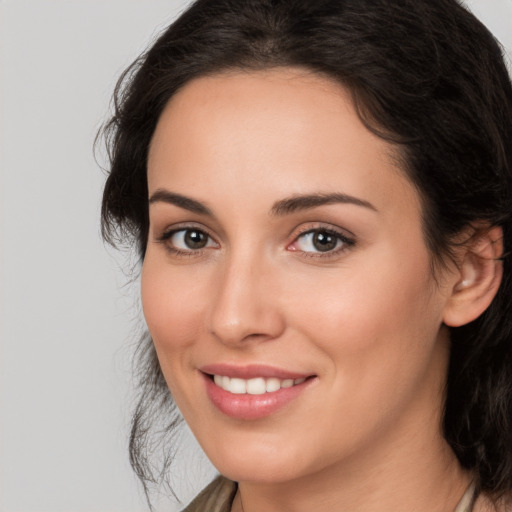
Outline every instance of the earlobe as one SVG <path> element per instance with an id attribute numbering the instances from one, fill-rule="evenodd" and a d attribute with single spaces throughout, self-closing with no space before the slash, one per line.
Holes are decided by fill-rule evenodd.
<path id="1" fill-rule="evenodd" d="M 503 254 L 503 235 L 501 227 L 495 227 L 485 230 L 480 230 L 470 238 L 468 242 L 464 244 L 456 282 L 452 289 L 444 311 L 443 320 L 446 325 L 453 327 L 458 327 L 466 324 L 476 319 L 489 307 L 497 292 L 501 282 L 503 270 L 501 258 Z"/>

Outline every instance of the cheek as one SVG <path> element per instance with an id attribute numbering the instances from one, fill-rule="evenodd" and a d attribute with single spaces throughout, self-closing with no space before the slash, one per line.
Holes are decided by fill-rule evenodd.
<path id="1" fill-rule="evenodd" d="M 441 325 L 442 313 L 442 301 L 437 301 L 430 275 L 429 255 L 426 251 L 410 252 L 407 258 L 397 256 L 395 248 L 355 259 L 344 268 L 336 269 L 331 273 L 326 273 L 320 277 L 303 275 L 298 283 L 299 288 L 309 293 L 289 293 L 295 299 L 287 306 L 294 315 L 295 328 L 303 331 L 322 350 L 329 355 L 334 365 L 346 372 L 353 368 L 357 372 L 366 367 L 369 375 L 388 371 L 393 366 L 403 365 L 407 357 L 409 366 L 424 363 L 433 347 Z"/>
<path id="2" fill-rule="evenodd" d="M 171 355 L 185 349 L 196 340 L 201 327 L 201 322 L 203 307 L 199 299 L 207 293 L 204 281 L 193 276 L 187 271 L 172 271 L 172 267 L 166 263 L 148 253 L 143 266 L 141 277 L 141 293 L 143 310 L 148 328 L 160 357 L 164 352 Z"/>
<path id="3" fill-rule="evenodd" d="M 302 277 L 301 288 L 309 290 L 307 294 L 295 294 L 294 302 L 288 304 L 288 310 L 294 313 L 290 320 L 297 332 L 314 344 L 324 370 L 324 382 L 328 390 L 313 417 L 321 417 L 323 410 L 337 411 L 332 435 L 337 438 L 342 449 L 348 449 L 344 440 L 351 439 L 354 447 L 365 431 L 385 431 L 405 409 L 427 403 L 431 396 L 436 394 L 443 380 L 443 366 L 438 364 L 437 349 L 441 322 L 440 306 L 433 291 L 429 270 L 429 261 L 427 256 L 410 263 L 382 266 L 378 272 L 373 272 L 371 266 L 345 268 L 337 271 L 338 275 L 327 276 L 313 283 Z M 388 262 L 397 260 L 389 257 Z"/>
<path id="4" fill-rule="evenodd" d="M 203 328 L 204 308 L 198 299 L 207 296 L 205 280 L 199 279 L 183 267 L 173 268 L 163 259 L 147 253 L 141 276 L 141 293 L 144 316 L 155 347 L 161 369 L 174 400 L 185 417 L 192 418 L 198 413 L 192 405 L 196 402 L 194 395 L 197 391 L 190 383 L 190 371 L 194 369 L 192 357 Z"/>

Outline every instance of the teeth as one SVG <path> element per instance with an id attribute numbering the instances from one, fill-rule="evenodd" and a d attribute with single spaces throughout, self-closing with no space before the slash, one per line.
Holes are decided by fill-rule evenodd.
<path id="1" fill-rule="evenodd" d="M 249 394 L 258 395 L 262 394 L 266 392 L 266 386 L 265 379 L 261 378 L 252 378 L 254 379 L 249 379 L 247 382 L 247 393 Z"/>
<path id="2" fill-rule="evenodd" d="M 306 380 L 306 378 L 290 379 L 267 378 L 267 379 L 260 377 L 250 379 L 232 378 L 226 376 L 214 375 L 214 380 L 215 384 L 225 390 L 234 394 L 243 394 L 260 395 L 277 391 L 282 388 L 288 388 L 300 384 Z"/>
<path id="3" fill-rule="evenodd" d="M 279 379 L 275 378 L 270 378 L 266 380 L 266 392 L 273 392 L 279 390 L 281 386 L 281 383 Z"/>
<path id="4" fill-rule="evenodd" d="M 229 384 L 229 390 L 231 393 L 238 394 L 245 394 L 247 391 L 247 381 L 243 379 L 237 378 L 231 378 Z"/>
<path id="5" fill-rule="evenodd" d="M 293 386 L 294 384 L 294 383 L 293 379 L 286 379 L 281 382 L 281 387 L 284 388 L 288 388 Z"/>

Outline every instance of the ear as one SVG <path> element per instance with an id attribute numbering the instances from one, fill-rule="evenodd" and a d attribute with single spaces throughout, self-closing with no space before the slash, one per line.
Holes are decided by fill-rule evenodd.
<path id="1" fill-rule="evenodd" d="M 458 327 L 466 324 L 476 319 L 488 308 L 495 296 L 501 283 L 503 268 L 501 258 L 503 254 L 503 233 L 501 227 L 495 227 L 484 230 L 478 230 L 461 248 L 462 252 L 455 278 L 456 282 L 452 289 L 444 310 L 443 320 L 446 325 L 453 327 Z"/>

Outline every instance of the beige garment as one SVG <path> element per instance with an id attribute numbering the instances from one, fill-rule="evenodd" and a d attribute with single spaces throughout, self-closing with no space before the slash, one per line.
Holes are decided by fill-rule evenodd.
<path id="1" fill-rule="evenodd" d="M 232 503 L 237 490 L 237 485 L 236 483 L 221 476 L 219 476 L 208 485 L 189 505 L 183 512 L 230 512 Z"/>
<path id="2" fill-rule="evenodd" d="M 183 512 L 230 512 L 233 500 L 237 490 L 237 486 L 235 482 L 229 480 L 221 476 L 219 476 L 204 489 Z M 473 483 L 467 490 L 454 511 L 455 512 L 471 512 L 475 499 L 475 489 Z"/>

